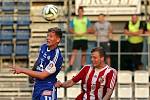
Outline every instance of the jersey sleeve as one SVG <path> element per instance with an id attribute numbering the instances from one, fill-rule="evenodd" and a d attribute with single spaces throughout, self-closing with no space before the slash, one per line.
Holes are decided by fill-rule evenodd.
<path id="1" fill-rule="evenodd" d="M 117 71 L 116 70 L 112 70 L 107 74 L 106 81 L 106 87 L 109 88 L 114 89 L 115 85 L 117 81 Z"/>
<path id="2" fill-rule="evenodd" d="M 63 59 L 61 55 L 60 57 L 60 52 L 57 48 L 56 53 L 53 59 L 53 61 L 52 59 L 46 67 L 45 70 L 50 73 L 51 73 L 51 74 L 56 72 L 56 70 L 61 70 L 62 65 L 63 61 Z"/>
<path id="3" fill-rule="evenodd" d="M 55 73 L 56 69 L 55 63 L 52 61 L 51 60 L 47 66 L 46 66 L 45 70 L 48 72 L 52 74 L 53 73 Z"/>
<path id="4" fill-rule="evenodd" d="M 76 83 L 83 79 L 83 77 L 85 74 L 86 67 L 83 67 L 76 76 L 71 79 Z"/>

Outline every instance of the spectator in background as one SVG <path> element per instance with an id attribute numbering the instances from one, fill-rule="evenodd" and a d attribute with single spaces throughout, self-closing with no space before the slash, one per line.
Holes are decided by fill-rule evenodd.
<path id="1" fill-rule="evenodd" d="M 37 60 L 33 69 L 33 70 L 28 69 L 24 68 L 16 67 L 17 66 L 12 66 L 12 72 L 13 70 L 14 74 L 18 74 L 23 73 L 30 76 L 35 78 L 34 91 L 33 90 L 32 100 L 57 100 L 57 93 L 55 85 L 56 80 L 57 81 L 56 77 L 57 75 L 60 71 L 62 67 L 63 59 L 62 54 L 61 56 L 60 48 L 59 50 L 58 45 L 61 40 L 62 35 L 62 31 L 58 28 L 50 28 L 48 31 L 47 39 L 47 43 L 43 44 L 40 49 L 39 56 Z"/>
<path id="2" fill-rule="evenodd" d="M 143 65 L 141 61 L 141 54 L 134 54 L 137 53 L 142 53 L 143 47 L 143 37 L 139 35 L 143 34 L 143 23 L 142 23 L 137 15 L 132 15 L 131 20 L 128 22 L 126 24 L 124 28 L 124 34 L 128 36 L 128 41 L 127 52 L 133 53 L 129 56 L 127 63 L 127 68 L 130 68 L 128 69 L 135 71 L 133 70 L 141 69 L 142 66 L 143 68 Z"/>
<path id="3" fill-rule="evenodd" d="M 113 31 L 111 23 L 105 20 L 105 15 L 103 14 L 99 14 L 98 19 L 98 20 L 94 25 L 94 29 L 97 36 L 98 46 L 99 46 L 103 47 L 106 52 L 107 56 L 106 58 L 106 62 L 109 66 L 111 64 L 110 55 L 107 53 L 110 53 L 110 44 L 109 39 L 112 34 L 112 30 Z"/>
<path id="4" fill-rule="evenodd" d="M 81 5 L 78 9 L 78 16 L 73 18 L 73 19 L 70 23 L 69 32 L 73 34 L 73 49 L 69 64 L 69 66 L 65 72 L 67 73 L 68 72 L 72 70 L 73 65 L 75 61 L 75 59 L 77 55 L 78 50 L 81 50 L 81 69 L 82 67 L 86 62 L 86 52 L 88 48 L 88 40 L 86 35 L 91 31 L 91 24 L 88 18 L 84 16 L 83 15 L 84 11 L 82 6 Z"/>
<path id="5" fill-rule="evenodd" d="M 81 91 L 80 95 L 77 96 L 76 100 L 110 100 L 111 96 L 113 92 L 113 90 L 117 81 L 117 71 L 114 69 L 110 67 L 106 64 L 104 60 L 105 58 L 105 51 L 101 48 L 97 47 L 93 49 L 92 48 L 91 55 L 91 59 L 92 65 L 85 65 L 79 72 L 79 73 L 70 80 L 67 81 L 63 83 L 62 84 L 59 80 L 55 85 L 57 87 L 63 87 L 67 88 L 72 86 L 74 85 L 81 80 Z"/>

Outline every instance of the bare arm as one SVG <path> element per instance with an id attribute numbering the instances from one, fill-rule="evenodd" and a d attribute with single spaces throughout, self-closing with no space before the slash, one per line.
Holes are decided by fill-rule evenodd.
<path id="1" fill-rule="evenodd" d="M 107 88 L 107 90 L 106 94 L 103 99 L 104 100 L 110 100 L 111 96 L 113 92 L 113 89 Z"/>
<path id="2" fill-rule="evenodd" d="M 126 35 L 131 36 L 135 36 L 139 35 L 143 33 L 143 29 L 138 30 L 140 31 L 135 32 L 131 32 L 126 29 L 125 28 L 124 32 Z"/>
<path id="3" fill-rule="evenodd" d="M 72 81 L 74 80 L 69 80 L 61 84 L 61 87 L 63 87 L 67 88 L 72 86 L 76 83 Z"/>
<path id="4" fill-rule="evenodd" d="M 11 67 L 13 72 L 15 73 L 13 74 L 18 74 L 23 73 L 32 77 L 40 79 L 44 79 L 50 75 L 51 74 L 46 71 L 45 70 L 41 72 L 35 71 L 29 70 L 31 69 L 17 67 L 13 66 L 14 67 Z"/>
<path id="5" fill-rule="evenodd" d="M 110 24 L 108 32 L 108 36 L 111 40 L 113 29 L 112 25 Z"/>
<path id="6" fill-rule="evenodd" d="M 74 30 L 71 28 L 69 28 L 69 32 L 73 34 L 75 34 Z"/>
<path id="7" fill-rule="evenodd" d="M 108 33 L 111 34 L 112 34 L 113 30 L 113 29 L 112 25 L 110 25 Z"/>
<path id="8" fill-rule="evenodd" d="M 145 31 L 145 34 L 150 35 L 150 30 L 146 30 L 148 31 Z"/>

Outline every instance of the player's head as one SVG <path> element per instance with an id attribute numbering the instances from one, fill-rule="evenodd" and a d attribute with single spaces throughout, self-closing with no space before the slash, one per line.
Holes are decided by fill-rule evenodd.
<path id="1" fill-rule="evenodd" d="M 50 47 L 57 46 L 61 40 L 62 36 L 62 32 L 60 28 L 56 27 L 52 28 L 49 28 L 48 30 L 47 39 L 47 43 Z"/>
<path id="2" fill-rule="evenodd" d="M 60 28 L 56 27 L 52 28 L 50 28 L 48 29 L 48 33 L 52 32 L 56 33 L 54 34 L 61 39 L 62 37 L 62 32 Z"/>
<path id="3" fill-rule="evenodd" d="M 94 67 L 99 67 L 100 65 L 105 63 L 105 53 L 104 49 L 100 47 L 95 47 L 97 48 L 93 48 L 91 51 L 91 60 Z"/>
<path id="4" fill-rule="evenodd" d="M 79 6 L 78 11 L 79 16 L 83 16 L 83 14 L 84 10 L 82 6 Z"/>

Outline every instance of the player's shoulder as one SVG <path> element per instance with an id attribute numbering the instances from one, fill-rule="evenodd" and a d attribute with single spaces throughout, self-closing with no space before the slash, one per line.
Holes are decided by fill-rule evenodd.
<path id="1" fill-rule="evenodd" d="M 88 71 L 88 69 L 93 67 L 91 66 L 93 65 L 87 64 L 83 66 L 83 69 L 87 69 Z"/>
<path id="2" fill-rule="evenodd" d="M 42 45 L 41 43 L 41 48 L 49 46 L 46 44 L 48 43 L 43 43 Z"/>
<path id="3" fill-rule="evenodd" d="M 107 68 L 109 71 L 110 72 L 117 73 L 117 70 L 116 69 L 109 66 L 107 66 Z"/>
<path id="4" fill-rule="evenodd" d="M 82 67 L 91 67 L 93 65 L 89 64 L 87 64 Z"/>
<path id="5" fill-rule="evenodd" d="M 56 49 L 55 47 L 55 55 L 57 59 L 62 60 L 63 60 L 63 56 L 58 46 Z"/>

